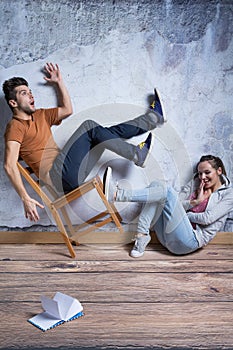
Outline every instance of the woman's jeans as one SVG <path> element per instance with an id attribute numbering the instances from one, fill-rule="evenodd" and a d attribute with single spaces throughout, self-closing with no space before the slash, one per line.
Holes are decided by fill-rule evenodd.
<path id="1" fill-rule="evenodd" d="M 195 235 L 195 233 L 176 192 L 170 187 L 167 188 L 162 182 L 154 181 L 146 188 L 139 190 L 126 190 L 118 189 L 117 194 L 116 201 L 137 202 L 143 202 L 143 207 L 139 217 L 137 232 L 140 233 L 149 234 L 151 227 L 156 233 L 157 237 L 161 244 L 167 248 L 171 252 L 178 255 L 187 254 L 198 249 L 199 245 Z"/>
<path id="2" fill-rule="evenodd" d="M 63 191 L 68 192 L 74 189 L 84 182 L 85 179 L 89 174 L 105 149 L 107 149 L 129 160 L 136 161 L 135 155 L 136 153 L 136 146 L 125 141 L 122 139 L 128 139 L 135 136 L 140 135 L 148 131 L 153 129 L 158 125 L 156 113 L 149 111 L 149 112 L 129 121 L 109 127 L 104 127 L 91 120 L 84 121 L 71 137 L 55 160 L 50 171 L 50 177 L 57 190 L 61 192 Z"/>

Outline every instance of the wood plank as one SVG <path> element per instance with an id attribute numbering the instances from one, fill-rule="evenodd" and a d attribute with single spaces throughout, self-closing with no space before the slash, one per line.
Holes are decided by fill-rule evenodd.
<path id="1" fill-rule="evenodd" d="M 177 302 L 199 302 L 199 301 L 212 303 L 219 302 L 233 302 L 233 273 L 227 273 L 145 273 L 143 272 L 139 273 L 132 268 L 133 272 L 105 273 L 44 273 L 32 274 L 16 273 L 0 274 L 0 284 L 2 288 L 0 295 L 0 299 L 1 303 L 13 301 L 39 301 L 41 294 L 49 294 L 53 295 L 57 290 L 75 296 L 83 302 L 102 302 L 106 303 L 117 302 L 131 303 L 152 302 L 163 303 L 176 301 Z"/>
<path id="2" fill-rule="evenodd" d="M 209 244 L 226 244 L 233 245 L 233 232 L 218 232 L 217 234 Z"/>
<path id="3" fill-rule="evenodd" d="M 88 272 L 93 273 L 98 273 L 102 272 L 109 273 L 133 272 L 140 273 L 174 273 L 182 272 L 189 273 L 212 272 L 217 273 L 233 273 L 233 260 L 220 260 L 216 263 L 211 260 L 206 260 L 203 264 L 203 260 L 181 260 L 177 259 L 152 261 L 150 260 L 130 259 L 132 260 L 121 261 L 109 260 L 102 260 L 94 261 L 96 260 L 69 261 L 65 260 L 53 261 L 31 261 L 30 264 L 26 261 L 0 261 L 0 273 L 22 273 L 26 274 L 57 273 L 86 273 Z"/>
<path id="4" fill-rule="evenodd" d="M 19 260 L 32 261 L 53 260 L 57 261 L 66 259 L 68 262 L 87 260 L 93 261 L 97 260 L 116 260 L 114 261 L 128 260 L 133 262 L 137 261 L 148 260 L 156 261 L 161 260 L 172 260 L 174 259 L 178 261 L 187 260 L 215 260 L 217 261 L 222 259 L 225 260 L 233 260 L 233 250 L 231 246 L 227 245 L 209 245 L 191 254 L 180 256 L 175 256 L 167 251 L 165 248 L 160 245 L 149 244 L 143 257 L 136 259 L 134 259 L 128 255 L 132 248 L 132 244 L 128 245 L 101 245 L 103 244 L 95 245 L 81 245 L 75 248 L 77 255 L 75 259 L 71 259 L 67 251 L 63 245 L 57 244 L 13 244 L 2 244 L 0 247 L 0 260 Z"/>
<path id="5" fill-rule="evenodd" d="M 132 245 L 82 245 L 77 248 L 77 258 L 71 260 L 61 244 L 24 244 L 1 244 L 0 249 L 0 300 L 1 334 L 0 349 L 46 349 L 50 348 L 64 350 L 91 347 L 110 349 L 127 347 L 135 349 L 149 347 L 154 350 L 183 349 L 223 350 L 233 349 L 233 273 L 232 268 L 233 254 L 232 245 L 210 245 L 192 254 L 184 256 L 175 256 L 166 251 L 161 245 L 150 244 L 144 256 L 139 259 L 133 259 L 128 255 Z M 80 300 L 84 307 L 85 316 L 44 333 L 28 323 L 27 319 L 42 311 L 40 301 L 41 293 L 53 298 L 55 291 L 64 292 Z"/>
<path id="6" fill-rule="evenodd" d="M 61 235 L 56 231 L 41 232 L 33 231 L 35 232 L 23 231 L 2 231 L 0 234 L 0 244 L 29 244 L 38 243 L 47 244 L 49 243 L 64 244 Z M 119 231 L 104 231 L 100 229 L 100 231 L 91 232 L 83 234 L 81 233 L 77 234 L 77 240 L 82 244 L 126 244 L 132 241 L 132 239 L 135 235 L 135 233 L 129 232 L 119 233 Z"/>
<path id="7" fill-rule="evenodd" d="M 59 326 L 44 333 L 28 323 L 27 319 L 42 311 L 38 303 L 3 303 L 0 312 L 0 316 L 3 321 L 1 325 L 1 348 L 11 348 L 18 349 L 27 347 L 44 349 L 49 348 L 76 349 L 82 347 L 112 348 L 121 347 L 150 347 L 154 349 L 212 349 L 232 349 L 233 340 L 232 325 L 232 310 L 227 303 L 220 302 L 208 304 L 201 303 L 143 303 L 139 304 L 131 303 L 124 304 L 118 303 L 111 303 L 106 305 L 94 303 L 83 303 L 85 316 L 73 321 Z"/>
<path id="8" fill-rule="evenodd" d="M 0 244 L 17 244 L 48 243 L 64 244 L 61 235 L 56 231 L 41 232 L 33 231 L 0 231 Z M 118 232 L 118 230 L 114 231 L 105 231 L 101 230 L 98 232 L 90 232 L 84 235 L 80 234 L 77 235 L 78 241 L 82 244 L 125 244 L 130 243 L 132 239 L 135 235 L 135 232 L 129 232 L 125 231 L 123 234 Z M 233 245 L 233 232 L 219 232 L 215 237 L 209 244 L 226 244 Z M 152 243 L 158 243 L 158 241 L 155 235 L 156 234 L 152 234 Z"/>

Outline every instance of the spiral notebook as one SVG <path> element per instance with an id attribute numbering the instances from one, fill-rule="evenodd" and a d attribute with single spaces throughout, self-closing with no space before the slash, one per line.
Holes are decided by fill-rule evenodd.
<path id="1" fill-rule="evenodd" d="M 41 313 L 29 319 L 28 322 L 29 322 L 43 331 L 45 331 L 55 327 L 65 322 L 71 321 L 84 315 L 82 306 L 80 302 L 76 299 L 63 293 L 57 292 L 53 299 L 47 297 L 42 295 L 41 298 L 41 302 L 44 312 Z"/>

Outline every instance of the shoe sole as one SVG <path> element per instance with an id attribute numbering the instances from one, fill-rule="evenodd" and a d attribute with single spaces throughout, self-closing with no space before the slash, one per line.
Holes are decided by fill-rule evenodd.
<path id="1" fill-rule="evenodd" d="M 106 171 L 105 172 L 103 180 L 104 186 L 104 193 L 107 200 L 109 201 L 109 190 L 110 180 L 112 176 L 112 171 L 111 167 L 107 167 Z"/>
<path id="2" fill-rule="evenodd" d="M 134 258 L 138 258 L 143 256 L 145 252 L 146 247 L 147 247 L 151 240 L 151 236 L 149 236 L 149 239 L 144 248 L 144 251 L 140 253 L 138 250 L 136 250 L 132 249 L 130 253 L 130 256 Z"/>
<path id="3" fill-rule="evenodd" d="M 134 258 L 138 258 L 144 255 L 144 251 L 143 253 L 138 253 L 134 255 L 134 253 L 130 252 L 130 256 Z"/>
<path id="4" fill-rule="evenodd" d="M 154 91 L 156 91 L 156 93 L 159 99 L 161 106 L 163 115 L 162 116 L 164 121 L 162 122 L 165 123 L 167 122 L 167 118 L 165 113 L 164 110 L 164 106 L 163 101 L 159 92 L 156 87 L 155 89 L 154 87 Z"/>
<path id="5" fill-rule="evenodd" d="M 143 168 L 144 168 L 149 157 L 152 151 L 152 149 L 154 145 L 154 143 L 155 137 L 153 133 L 151 133 L 151 142 L 150 147 L 148 151 L 147 155 L 144 161 L 141 166 Z"/>

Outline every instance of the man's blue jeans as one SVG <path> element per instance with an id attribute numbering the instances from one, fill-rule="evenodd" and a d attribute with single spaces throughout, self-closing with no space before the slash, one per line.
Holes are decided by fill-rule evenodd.
<path id="1" fill-rule="evenodd" d="M 154 112 L 149 111 L 149 112 L 129 121 L 109 127 L 104 127 L 91 120 L 84 121 L 73 134 L 55 160 L 50 171 L 50 177 L 57 190 L 61 192 L 63 191 L 68 192 L 82 184 L 106 148 L 129 160 L 135 160 L 136 146 L 125 141 L 122 139 L 128 139 L 135 136 L 140 135 L 150 130 L 154 129 L 157 125 L 157 118 Z"/>
<path id="2" fill-rule="evenodd" d="M 133 202 L 139 202 L 143 203 L 142 211 L 139 216 L 138 227 L 137 229 L 138 233 L 149 234 L 151 228 L 154 230 L 160 243 L 164 246 L 171 252 L 178 255 L 187 254 L 199 249 L 199 245 L 192 226 L 176 192 L 170 187 L 167 188 L 162 182 L 154 181 L 147 188 L 136 190 L 128 190 L 118 189 L 117 194 L 116 201 Z"/>

